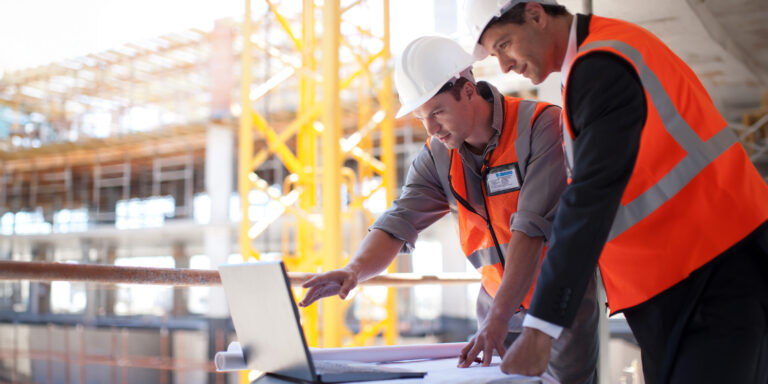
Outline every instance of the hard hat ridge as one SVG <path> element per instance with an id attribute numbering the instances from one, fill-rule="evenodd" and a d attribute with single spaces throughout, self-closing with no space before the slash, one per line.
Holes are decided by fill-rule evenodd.
<path id="1" fill-rule="evenodd" d="M 474 82 L 471 72 L 471 66 L 474 61 L 473 57 L 463 50 L 459 44 L 449 38 L 441 36 L 422 36 L 409 43 L 400 56 L 396 61 L 395 76 L 395 83 L 402 106 L 395 117 L 401 117 L 417 108 L 436 95 L 440 88 L 447 83 L 460 77 L 465 77 Z"/>

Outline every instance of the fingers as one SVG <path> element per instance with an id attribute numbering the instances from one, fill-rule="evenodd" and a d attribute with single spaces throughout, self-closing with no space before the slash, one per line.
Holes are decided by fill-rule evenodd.
<path id="1" fill-rule="evenodd" d="M 339 291 L 340 286 L 334 282 L 330 282 L 323 285 L 314 286 L 309 289 L 304 297 L 298 305 L 304 307 L 311 305 L 315 301 L 321 298 L 336 295 Z"/>
<path id="2" fill-rule="evenodd" d="M 310 305 L 319 298 L 317 294 L 317 289 L 315 288 L 310 288 L 307 292 L 303 298 L 298 304 L 298 306 L 303 307 L 309 306 Z"/>
<path id="3" fill-rule="evenodd" d="M 468 366 L 474 359 L 474 357 L 470 358 L 468 356 L 469 351 L 473 348 L 475 341 L 474 337 L 473 339 L 468 342 L 461 350 L 457 367 L 464 368 Z M 469 364 L 465 364 L 468 359 L 470 362 Z"/>
<path id="4" fill-rule="evenodd" d="M 350 278 L 345 278 L 347 279 L 344 279 L 339 290 L 339 297 L 342 299 L 346 299 L 347 296 L 352 289 L 356 286 L 356 282 L 354 279 Z"/>
<path id="5" fill-rule="evenodd" d="M 471 363 L 478 355 L 482 349 L 484 343 L 480 343 L 480 340 L 477 340 L 467 356 L 471 358 L 467 360 L 469 361 L 465 361 L 466 366 L 469 366 Z"/>
<path id="6" fill-rule="evenodd" d="M 314 276 L 303 283 L 302 286 L 304 288 L 310 288 L 326 282 L 330 279 L 333 278 L 326 273 L 322 274 L 319 274 Z"/>
<path id="7" fill-rule="evenodd" d="M 469 349 L 465 354 L 463 349 L 462 351 L 462 355 L 464 358 L 460 360 L 458 367 L 462 368 L 466 368 L 470 366 L 476 359 L 479 353 L 482 349 L 484 343 L 481 343 L 480 339 L 476 338 L 465 346 L 465 349 Z"/>
<path id="8" fill-rule="evenodd" d="M 494 349 L 502 358 L 506 352 L 502 342 L 497 341 L 493 342 L 485 340 L 478 336 L 476 336 L 462 348 L 457 366 L 460 368 L 465 368 L 470 366 L 474 362 L 479 363 L 483 366 L 488 366 L 492 363 Z M 482 350 L 482 358 L 478 357 Z"/>
<path id="9" fill-rule="evenodd" d="M 486 367 L 490 365 L 493 354 L 494 345 L 490 343 L 486 343 L 485 347 L 483 349 L 483 355 L 482 366 Z"/>
<path id="10" fill-rule="evenodd" d="M 302 288 L 309 288 L 305 296 L 298 305 L 304 307 L 309 305 L 321 298 L 338 294 L 341 299 L 345 299 L 353 288 L 357 286 L 357 281 L 354 275 L 342 270 L 337 270 L 317 275 L 309 279 L 302 284 Z"/>

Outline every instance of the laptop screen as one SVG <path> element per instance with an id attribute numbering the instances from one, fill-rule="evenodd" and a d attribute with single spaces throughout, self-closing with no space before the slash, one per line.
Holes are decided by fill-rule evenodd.
<path id="1" fill-rule="evenodd" d="M 298 311 L 283 263 L 279 261 L 224 265 L 218 267 L 237 336 L 243 348 L 248 368 L 303 380 L 316 381 L 317 377 L 309 353 L 300 323 Z"/>

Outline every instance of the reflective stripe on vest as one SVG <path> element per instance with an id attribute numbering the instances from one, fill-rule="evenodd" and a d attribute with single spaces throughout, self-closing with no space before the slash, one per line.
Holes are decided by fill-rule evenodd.
<path id="1" fill-rule="evenodd" d="M 624 60 L 633 67 L 645 92 L 647 113 L 641 135 L 637 158 L 600 257 L 599 262 L 610 308 L 613 313 L 642 303 L 673 286 L 735 244 L 768 219 L 768 188 L 709 97 L 700 81 L 687 65 L 654 36 L 640 27 L 623 21 L 593 16 L 590 22 L 588 35 L 580 48 L 575 61 L 592 52 L 606 52 Z M 567 157 L 573 160 L 573 146 L 567 142 L 574 137 L 570 125 L 571 110 L 564 106 L 564 145 L 569 152 Z M 568 80 L 565 85 L 564 96 L 567 91 Z"/>
<path id="2" fill-rule="evenodd" d="M 501 262 L 497 251 L 495 246 L 491 247 L 479 249 L 467 256 L 468 261 L 477 269 L 480 269 L 484 266 L 489 266 L 497 264 Z M 501 249 L 506 250 L 508 243 L 500 244 Z"/>
<path id="3" fill-rule="evenodd" d="M 610 241 L 649 215 L 676 194 L 686 185 L 703 169 L 739 140 L 727 125 L 717 134 L 704 142 L 680 115 L 658 78 L 645 63 L 641 53 L 623 41 L 605 40 L 586 44 L 579 48 L 579 52 L 597 48 L 610 47 L 622 53 L 631 59 L 638 71 L 638 75 L 661 119 L 665 129 L 686 152 L 687 156 L 657 183 L 627 205 L 620 205 L 613 223 L 608 239 Z M 571 148 L 568 158 L 572 161 L 573 155 Z M 572 141 L 570 135 L 565 135 L 568 141 Z"/>

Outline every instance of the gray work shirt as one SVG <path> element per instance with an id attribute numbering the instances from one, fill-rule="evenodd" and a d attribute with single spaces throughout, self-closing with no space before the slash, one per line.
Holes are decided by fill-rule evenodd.
<path id="1" fill-rule="evenodd" d="M 509 219 L 510 229 L 522 232 L 529 236 L 549 238 L 560 195 L 566 187 L 566 171 L 561 141 L 560 108 L 555 106 L 544 110 L 535 121 L 531 130 L 518 130 L 518 137 L 515 143 L 520 171 L 523 180 L 518 199 L 518 210 Z M 411 165 L 400 197 L 394 201 L 391 207 L 374 222 L 370 229 L 380 229 L 405 242 L 403 252 L 411 252 L 420 232 L 450 211 L 456 218 L 457 209 L 456 202 L 450 190 L 445 189 L 439 179 L 437 167 L 446 167 L 440 172 L 447 172 L 448 163 L 436 165 L 425 143 Z M 486 215 L 480 170 L 483 158 L 496 148 L 504 122 L 504 106 L 503 95 L 493 86 L 485 82 L 477 82 L 478 94 L 491 104 L 493 110 L 492 125 L 495 131 L 482 155 L 474 155 L 464 142 L 458 149 L 463 163 L 468 201 L 478 213 Z M 431 145 L 444 145 L 435 139 Z"/>

